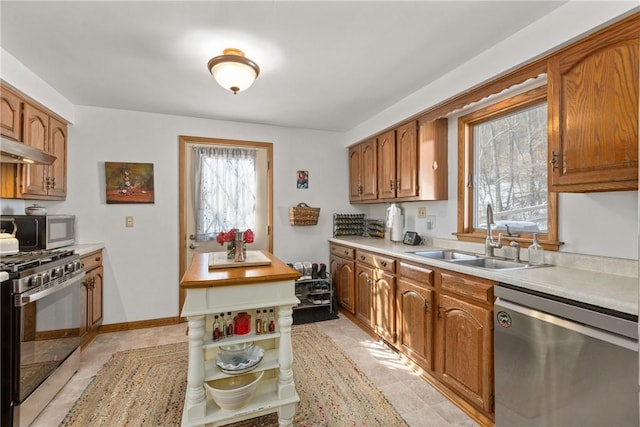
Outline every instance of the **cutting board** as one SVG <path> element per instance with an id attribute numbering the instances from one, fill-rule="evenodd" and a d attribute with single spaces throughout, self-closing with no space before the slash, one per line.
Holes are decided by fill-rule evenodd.
<path id="1" fill-rule="evenodd" d="M 226 251 L 224 252 L 213 252 L 209 254 L 209 269 L 244 267 L 266 265 L 271 265 L 271 260 L 260 251 L 246 251 L 246 260 L 243 262 L 237 262 L 231 259 L 227 259 Z"/>

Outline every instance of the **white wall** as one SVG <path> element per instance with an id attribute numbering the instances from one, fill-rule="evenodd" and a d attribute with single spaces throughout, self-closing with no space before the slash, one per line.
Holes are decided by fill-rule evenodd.
<path id="1" fill-rule="evenodd" d="M 342 134 L 335 133 L 179 117 L 100 108 L 76 106 L 75 124 L 69 127 L 68 148 L 68 196 L 65 202 L 39 202 L 49 208 L 49 213 L 72 213 L 77 215 L 78 239 L 80 243 L 104 242 L 105 246 L 104 324 L 177 316 L 179 272 L 178 255 L 178 195 L 179 191 L 178 136 L 183 135 L 269 142 L 274 144 L 274 253 L 285 262 L 306 261 L 328 263 L 328 244 L 326 240 L 332 233 L 332 213 L 349 211 L 347 187 L 347 157 Z M 155 204 L 105 204 L 104 161 L 154 163 Z M 321 208 L 318 226 L 296 227 L 289 225 L 288 208 L 300 202 Z M 296 170 L 309 170 L 309 189 L 296 189 Z M 26 202 L 3 200 L 2 211 L 21 213 Z M 134 228 L 125 228 L 125 215 L 134 215 Z"/>

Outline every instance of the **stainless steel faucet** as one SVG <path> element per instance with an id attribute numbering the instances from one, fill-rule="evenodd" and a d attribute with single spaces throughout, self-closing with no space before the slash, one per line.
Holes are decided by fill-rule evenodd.
<path id="1" fill-rule="evenodd" d="M 509 245 L 513 248 L 513 261 L 516 262 L 520 262 L 520 248 L 519 244 L 515 241 L 511 241 Z"/>
<path id="2" fill-rule="evenodd" d="M 501 240 L 502 236 L 501 232 L 498 236 L 498 240 L 496 241 L 493 240 L 491 225 L 495 225 L 492 208 L 490 204 L 487 204 L 486 212 L 487 220 L 487 235 L 485 243 L 485 255 L 489 257 L 494 257 L 494 249 L 503 247 L 502 246 Z"/>

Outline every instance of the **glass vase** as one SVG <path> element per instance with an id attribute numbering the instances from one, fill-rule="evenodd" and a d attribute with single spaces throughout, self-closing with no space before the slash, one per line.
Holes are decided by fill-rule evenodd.
<path id="1" fill-rule="evenodd" d="M 226 250 L 227 252 L 227 259 L 230 260 L 234 260 L 235 258 L 236 249 L 235 246 L 235 241 L 231 241 L 233 242 L 227 242 Z"/>
<path id="2" fill-rule="evenodd" d="M 226 250 L 227 252 L 227 260 L 232 260 L 236 261 L 236 243 L 235 241 L 233 242 L 227 242 Z M 246 260 L 246 244 L 247 243 L 243 242 L 241 243 L 242 249 L 242 253 L 243 257 L 242 261 Z"/>

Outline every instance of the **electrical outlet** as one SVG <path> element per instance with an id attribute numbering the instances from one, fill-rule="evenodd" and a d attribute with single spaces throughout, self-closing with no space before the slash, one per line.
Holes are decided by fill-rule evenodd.
<path id="1" fill-rule="evenodd" d="M 427 230 L 432 230 L 436 228 L 436 216 L 432 215 L 428 215 L 430 216 L 427 216 L 426 226 Z"/>
<path id="2" fill-rule="evenodd" d="M 134 226 L 134 217 L 132 216 L 126 216 L 125 219 L 125 226 L 129 228 L 130 228 Z"/>
<path id="3" fill-rule="evenodd" d="M 418 219 L 425 219 L 427 216 L 426 211 L 426 207 L 419 207 L 418 210 Z"/>

